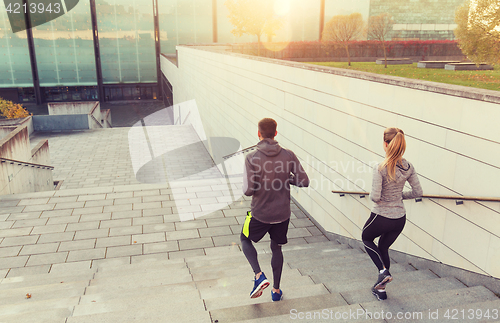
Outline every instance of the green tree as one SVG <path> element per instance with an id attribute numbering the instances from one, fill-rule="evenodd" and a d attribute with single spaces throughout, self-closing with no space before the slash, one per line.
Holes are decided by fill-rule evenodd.
<path id="1" fill-rule="evenodd" d="M 281 18 L 277 17 L 274 13 L 274 0 L 227 0 L 225 4 L 229 11 L 228 18 L 235 28 L 230 32 L 239 37 L 245 34 L 253 35 L 257 36 L 258 44 L 258 55 L 260 56 L 261 35 L 266 34 L 269 40 L 274 36 L 276 31 L 282 28 L 283 22 Z"/>
<path id="2" fill-rule="evenodd" d="M 386 45 L 386 41 L 392 29 L 394 22 L 390 14 L 384 13 L 379 15 L 370 17 L 368 22 L 367 33 L 368 39 L 372 39 L 380 41 L 383 48 L 385 63 L 385 68 L 387 68 L 387 60 Z"/>
<path id="3" fill-rule="evenodd" d="M 338 15 L 333 17 L 326 23 L 323 31 L 322 40 L 325 41 L 331 41 L 340 43 L 345 49 L 347 54 L 349 67 L 351 65 L 351 61 L 349 51 L 349 43 L 353 40 L 355 40 L 361 37 L 364 29 L 364 22 L 361 13 L 354 13 L 349 15 Z"/>
<path id="4" fill-rule="evenodd" d="M 12 102 L 13 101 L 4 100 L 4 99 L 0 97 L 0 116 L 2 116 L 9 119 L 22 118 L 29 116 L 29 112 L 23 108 L 21 104 L 17 104 Z"/>
<path id="5" fill-rule="evenodd" d="M 455 19 L 457 26 L 454 32 L 461 50 L 469 59 L 477 64 L 483 63 L 496 64 L 500 64 L 500 0 L 474 0 L 466 2 L 456 10 Z"/>

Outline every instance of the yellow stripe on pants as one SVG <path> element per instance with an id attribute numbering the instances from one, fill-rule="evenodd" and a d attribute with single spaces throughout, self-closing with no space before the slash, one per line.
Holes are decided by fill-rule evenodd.
<path id="1" fill-rule="evenodd" d="M 245 220 L 242 232 L 248 239 L 249 236 L 249 229 L 250 221 L 252 217 L 250 210 L 248 213 L 247 211 L 247 216 Z"/>

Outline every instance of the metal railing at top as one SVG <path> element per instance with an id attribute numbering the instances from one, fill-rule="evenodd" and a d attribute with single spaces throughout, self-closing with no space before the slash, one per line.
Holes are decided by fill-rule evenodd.
<path id="1" fill-rule="evenodd" d="M 455 195 L 457 196 L 437 195 L 423 195 L 420 197 L 415 199 L 416 202 L 421 202 L 423 198 L 446 199 L 451 200 L 455 200 L 457 205 L 463 204 L 463 201 L 481 201 L 496 202 L 500 202 L 500 198 L 496 197 L 479 197 L 463 196 Z M 350 191 L 341 191 L 333 190 L 332 192 L 340 195 L 341 197 L 346 195 L 360 195 L 361 198 L 364 198 L 365 196 L 369 196 L 370 192 Z"/>
<path id="2" fill-rule="evenodd" d="M 11 164 L 17 164 L 23 166 L 27 166 L 45 169 L 48 169 L 53 170 L 54 168 L 54 166 L 45 165 L 32 163 L 9 159 L 0 157 L 0 162 L 2 163 L 7 162 Z"/>

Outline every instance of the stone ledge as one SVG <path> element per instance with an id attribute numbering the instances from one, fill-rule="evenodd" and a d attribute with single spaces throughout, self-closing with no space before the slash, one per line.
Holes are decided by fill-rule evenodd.
<path id="1" fill-rule="evenodd" d="M 349 70 L 338 68 L 321 66 L 315 65 L 269 58 L 259 57 L 243 54 L 226 52 L 221 50 L 207 49 L 201 47 L 184 45 L 177 48 L 184 47 L 213 52 L 221 54 L 260 61 L 270 63 L 327 73 L 370 81 L 409 88 L 419 90 L 454 96 L 492 103 L 500 104 L 500 92 L 496 91 L 442 83 L 410 79 L 401 77 L 384 75 L 366 72 Z"/>
<path id="2" fill-rule="evenodd" d="M 376 64 L 380 65 L 384 65 L 385 63 L 385 61 L 387 61 L 387 65 L 396 65 L 409 64 L 413 64 L 413 60 L 409 58 L 389 58 L 385 59 L 383 58 L 379 58 L 376 60 Z"/>

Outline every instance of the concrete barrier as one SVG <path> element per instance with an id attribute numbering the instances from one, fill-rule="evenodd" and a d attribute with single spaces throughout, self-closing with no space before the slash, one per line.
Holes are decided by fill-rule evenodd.
<path id="1" fill-rule="evenodd" d="M 409 58 L 387 58 L 387 66 L 388 65 L 394 65 L 409 64 L 413 64 L 413 60 Z M 376 64 L 383 65 L 385 65 L 385 61 L 386 61 L 384 58 L 380 58 L 376 60 Z"/>
<path id="2" fill-rule="evenodd" d="M 13 194 L 51 190 L 54 188 L 53 183 L 52 170 L 50 167 L 46 167 L 50 161 L 48 144 L 47 140 L 41 141 L 34 149 L 30 149 L 28 125 L 21 125 L 0 141 L 0 158 L 2 158 L 0 164 L 0 195 L 5 194 Z"/>
<path id="3" fill-rule="evenodd" d="M 446 64 L 455 63 L 459 63 L 459 61 L 419 61 L 417 65 L 418 68 L 427 68 L 440 69 L 444 69 Z"/>
<path id="4" fill-rule="evenodd" d="M 445 70 L 492 70 L 494 69 L 492 65 L 485 64 L 481 64 L 477 65 L 474 63 L 451 63 L 444 66 Z"/>
<path id="5" fill-rule="evenodd" d="M 35 131 L 49 131 L 72 130 L 81 130 L 90 129 L 89 114 L 80 114 L 78 115 L 41 115 L 33 116 L 33 125 Z"/>
<path id="6" fill-rule="evenodd" d="M 278 121 L 278 142 L 294 151 L 303 164 L 312 181 L 311 188 L 293 190 L 292 195 L 309 214 L 328 232 L 354 239 L 360 240 L 362 229 L 369 215 L 372 204 L 368 198 L 361 199 L 355 196 L 332 194 L 330 190 L 371 190 L 372 165 L 383 160 L 382 134 L 385 127 L 394 126 L 402 129 L 406 132 L 407 148 L 405 156 L 417 169 L 425 194 L 500 197 L 500 134 L 497 123 L 500 118 L 500 93 L 494 91 L 339 69 L 218 51 L 209 51 L 193 46 L 178 46 L 178 60 L 176 64 L 161 56 L 161 69 L 173 88 L 174 107 L 182 107 L 193 100 L 197 105 L 202 125 L 193 124 L 200 138 L 221 137 L 234 137 L 245 147 L 257 144 L 257 122 L 264 117 L 272 117 Z M 500 204 L 493 202 L 466 202 L 457 206 L 453 200 L 425 199 L 421 202 L 406 201 L 407 223 L 403 233 L 393 246 L 397 251 L 489 276 L 500 278 L 500 227 L 498 223 Z"/>

